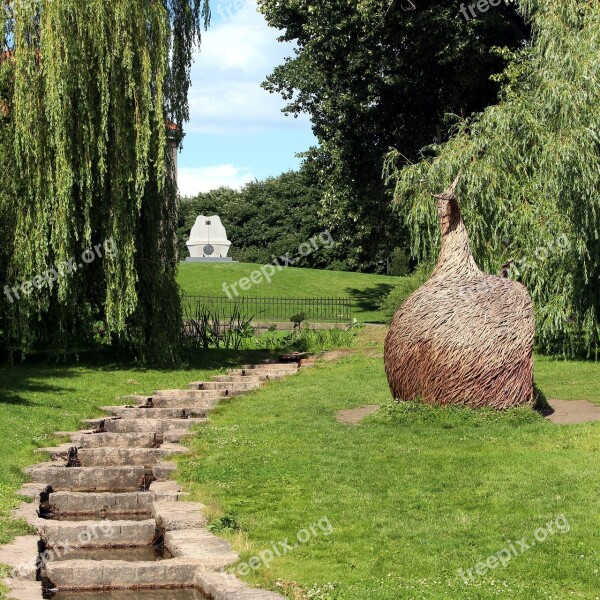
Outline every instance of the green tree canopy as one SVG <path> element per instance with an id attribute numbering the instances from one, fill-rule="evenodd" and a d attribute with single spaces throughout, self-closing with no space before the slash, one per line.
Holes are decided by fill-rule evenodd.
<path id="1" fill-rule="evenodd" d="M 94 323 L 100 322 L 113 339 L 133 346 L 147 359 L 171 360 L 176 355 L 180 326 L 180 312 L 175 278 L 176 254 L 176 196 L 166 123 L 179 127 L 187 120 L 192 53 L 209 18 L 208 0 L 16 0 L 4 3 L 4 45 L 0 70 L 0 105 L 5 107 L 0 134 L 7 146 L 0 152 L 0 213 L 10 228 L 2 274 L 3 298 L 2 327 L 11 344 L 24 350 L 39 342 L 57 343 L 92 335 Z M 79 268 L 83 251 L 110 239 L 117 250 Z M 76 271 L 52 281 L 43 275 L 74 258 Z M 34 282 L 19 293 L 5 293 L 25 282 Z"/>
<path id="2" fill-rule="evenodd" d="M 266 90 L 281 94 L 289 103 L 285 110 L 291 114 L 309 113 L 320 147 L 312 152 L 320 166 L 325 189 L 324 210 L 329 226 L 340 232 L 341 242 L 353 248 L 352 265 L 366 269 L 373 258 L 386 258 L 394 247 L 404 244 L 405 233 L 397 220 L 390 218 L 389 207 L 391 196 L 381 179 L 384 156 L 393 146 L 413 160 L 423 146 L 444 138 L 448 130 L 444 120 L 447 112 L 468 115 L 497 100 L 498 85 L 489 76 L 502 71 L 505 65 L 503 57 L 491 51 L 493 46 L 519 47 L 528 36 L 527 28 L 512 6 L 501 6 L 467 22 L 460 13 L 456 0 L 353 0 L 348 2 L 297 0 L 259 0 L 259 7 L 271 26 L 283 30 L 281 39 L 297 43 L 295 56 L 276 68 L 265 84 Z"/>
<path id="3" fill-rule="evenodd" d="M 437 217 L 430 193 L 443 191 L 461 169 L 464 173 L 458 191 L 475 256 L 481 265 L 492 272 L 512 260 L 510 271 L 527 285 L 536 303 L 538 340 L 545 350 L 571 355 L 599 355 L 600 343 L 600 4 L 595 0 L 521 0 L 520 8 L 533 25 L 534 44 L 516 55 L 507 73 L 501 102 L 472 119 L 460 122 L 452 140 L 435 149 L 437 156 L 408 167 L 398 151 L 389 155 L 388 171 L 396 183 L 397 209 L 411 228 L 413 253 L 423 258 L 436 256 L 439 239 Z"/>

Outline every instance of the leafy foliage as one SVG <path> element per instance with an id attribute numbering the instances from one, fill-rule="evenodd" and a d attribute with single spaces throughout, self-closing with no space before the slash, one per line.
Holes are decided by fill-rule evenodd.
<path id="1" fill-rule="evenodd" d="M 285 111 L 292 114 L 309 113 L 320 146 L 308 154 L 319 170 L 325 189 L 323 204 L 327 227 L 337 231 L 340 243 L 351 248 L 350 267 L 372 271 L 381 259 L 386 259 L 395 247 L 407 247 L 407 232 L 399 221 L 390 217 L 389 208 L 391 197 L 381 178 L 384 156 L 392 146 L 414 159 L 421 147 L 444 138 L 449 128 L 443 121 L 447 112 L 469 115 L 496 100 L 498 86 L 489 76 L 501 71 L 505 64 L 504 56 L 490 51 L 493 46 L 519 47 L 529 32 L 512 6 L 500 6 L 467 23 L 460 14 L 455 0 L 436 0 L 413 2 L 382 0 L 323 1 L 317 3 L 304 0 L 259 0 L 259 8 L 271 26 L 284 31 L 280 39 L 298 43 L 295 55 L 276 68 L 264 85 L 267 90 L 281 94 L 289 103 Z"/>
<path id="2" fill-rule="evenodd" d="M 143 359 L 172 361 L 177 353 L 181 317 L 175 278 L 176 256 L 176 190 L 171 174 L 173 167 L 165 123 L 171 120 L 177 128 L 188 118 L 187 98 L 192 52 L 209 17 L 207 0 L 120 0 L 60 1 L 35 0 L 9 3 L 4 20 L 4 63 L 0 68 L 0 103 L 6 108 L 0 134 L 7 144 L 1 152 L 0 213 L 11 230 L 5 241 L 8 253 L 2 283 L 12 287 L 40 276 L 61 263 L 81 255 L 83 250 L 111 238 L 119 251 L 47 286 L 22 295 L 18 302 L 3 301 L 2 324 L 11 343 L 25 351 L 38 342 L 62 344 L 91 335 L 90 323 L 103 320 L 110 340 L 133 347 Z"/>
<path id="3" fill-rule="evenodd" d="M 409 253 L 402 248 L 396 248 L 392 253 L 390 259 L 390 275 L 395 276 L 408 276 L 411 272 L 411 263 Z"/>
<path id="4" fill-rule="evenodd" d="M 415 273 L 410 277 L 405 277 L 401 279 L 401 283 L 392 289 L 380 302 L 379 307 L 384 316 L 385 320 L 390 323 L 394 315 L 403 302 L 427 280 L 431 274 L 432 269 L 430 264 L 424 262 L 420 265 Z"/>
<path id="5" fill-rule="evenodd" d="M 11 61 L 3 60 L 0 55 L 0 234 L 3 242 L 0 246 L 0 274 L 7 272 L 9 259 L 11 255 L 14 242 L 13 238 L 15 215 L 11 207 L 16 194 L 14 178 L 12 176 L 12 155 L 11 151 L 14 139 L 12 127 L 9 126 L 10 111 L 14 74 L 14 66 Z"/>
<path id="6" fill-rule="evenodd" d="M 208 349 L 212 348 L 229 350 L 233 349 L 237 350 L 241 348 L 244 341 L 254 335 L 254 329 L 251 324 L 254 317 L 243 312 L 243 306 L 235 306 L 229 318 L 222 314 L 218 308 L 212 308 L 197 301 L 193 306 L 187 308 L 184 314 L 184 330 L 186 347 L 190 349 Z"/>
<path id="7" fill-rule="evenodd" d="M 536 303 L 538 340 L 545 350 L 570 355 L 598 355 L 600 348 L 600 139 L 600 92 L 599 81 L 600 5 L 592 1 L 564 0 L 523 0 L 520 4 L 523 14 L 532 20 L 534 44 L 520 53 L 507 71 L 502 101 L 475 118 L 459 121 L 453 138 L 445 144 L 431 148 L 436 156 L 406 168 L 399 150 L 389 155 L 387 167 L 390 178 L 396 181 L 397 210 L 410 226 L 414 256 L 435 257 L 440 234 L 431 193 L 442 191 L 461 169 L 463 177 L 458 191 L 476 259 L 487 271 L 494 272 L 512 260 L 510 272 L 528 287 Z"/>

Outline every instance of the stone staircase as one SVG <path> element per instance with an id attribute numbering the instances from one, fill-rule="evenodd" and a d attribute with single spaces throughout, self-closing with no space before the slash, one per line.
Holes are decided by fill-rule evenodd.
<path id="1" fill-rule="evenodd" d="M 177 600 L 200 599 L 223 600 L 273 600 L 283 598 L 279 594 L 251 588 L 224 571 L 239 559 L 227 542 L 213 535 L 207 528 L 202 505 L 183 501 L 184 491 L 171 479 L 177 465 L 167 459 L 189 451 L 179 443 L 194 432 L 196 426 L 206 422 L 210 412 L 225 398 L 247 393 L 270 381 L 296 374 L 302 366 L 312 366 L 312 361 L 296 360 L 245 366 L 205 382 L 190 383 L 187 390 L 162 390 L 148 396 L 133 396 L 122 398 L 128 405 L 104 407 L 106 418 L 85 420 L 86 429 L 73 433 L 57 432 L 62 436 L 70 436 L 71 442 L 58 447 L 43 449 L 51 459 L 26 470 L 31 480 L 20 492 L 31 499 L 16 511 L 15 516 L 25 520 L 38 531 L 36 536 L 24 536 L 0 550 L 0 563 L 8 564 L 13 571 L 4 581 L 11 591 L 8 597 L 17 600 L 40 600 L 45 597 L 60 600 Z"/>

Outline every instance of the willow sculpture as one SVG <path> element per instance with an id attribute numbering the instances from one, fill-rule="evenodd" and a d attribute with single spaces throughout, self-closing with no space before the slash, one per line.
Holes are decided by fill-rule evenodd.
<path id="1" fill-rule="evenodd" d="M 395 315 L 385 343 L 385 366 L 390 387 L 395 400 L 420 399 L 429 404 L 441 405 L 458 404 L 474 408 L 489 407 L 500 409 L 533 404 L 533 350 L 535 321 L 531 297 L 524 286 L 508 279 L 489 275 L 480 271 L 471 253 L 468 236 L 455 195 L 459 177 L 444 194 L 437 196 L 442 238 L 442 246 L 438 263 L 430 279 L 406 300 Z"/>

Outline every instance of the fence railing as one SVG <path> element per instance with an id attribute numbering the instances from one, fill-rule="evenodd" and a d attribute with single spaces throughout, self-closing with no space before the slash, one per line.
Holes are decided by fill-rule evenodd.
<path id="1" fill-rule="evenodd" d="M 270 297 L 240 297 L 231 299 L 227 297 L 193 296 L 183 296 L 182 301 L 185 320 L 194 320 L 202 308 L 209 310 L 212 314 L 218 313 L 220 319 L 228 319 L 237 314 L 241 314 L 247 317 L 252 317 L 255 322 L 273 321 L 282 322 L 289 322 L 291 317 L 303 313 L 306 321 L 320 323 L 352 323 L 352 301 L 347 298 L 292 298 Z"/>

